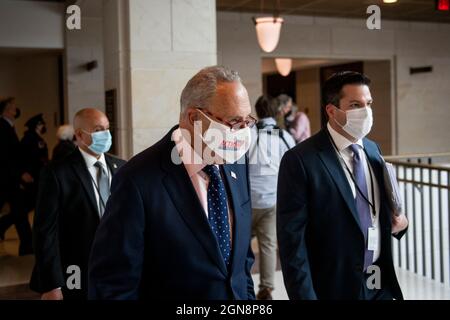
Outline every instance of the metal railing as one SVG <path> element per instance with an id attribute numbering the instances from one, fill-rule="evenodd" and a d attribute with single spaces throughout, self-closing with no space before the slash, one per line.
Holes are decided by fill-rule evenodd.
<path id="1" fill-rule="evenodd" d="M 385 157 L 384 158 L 395 166 L 403 201 L 404 211 L 409 221 L 409 229 L 402 241 L 393 241 L 394 264 L 397 266 L 433 280 L 437 280 L 450 286 L 450 254 L 449 250 L 450 234 L 450 153 Z"/>

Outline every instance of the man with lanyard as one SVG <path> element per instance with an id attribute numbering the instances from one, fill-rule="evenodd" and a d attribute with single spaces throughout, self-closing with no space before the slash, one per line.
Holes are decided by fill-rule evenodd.
<path id="1" fill-rule="evenodd" d="M 372 99 L 369 88 L 370 80 L 364 75 L 354 72 L 342 72 L 335 74 L 326 81 L 323 92 L 326 102 L 324 108 L 329 120 L 326 128 L 286 153 L 281 163 L 278 184 L 278 198 L 277 223 L 281 262 L 286 288 L 291 299 L 335 299 L 390 300 L 403 298 L 394 270 L 391 248 L 391 235 L 400 239 L 406 230 L 408 222 L 405 216 L 395 217 L 389 208 L 383 177 L 383 163 L 378 145 L 365 137 L 370 131 L 373 123 L 372 114 Z"/>

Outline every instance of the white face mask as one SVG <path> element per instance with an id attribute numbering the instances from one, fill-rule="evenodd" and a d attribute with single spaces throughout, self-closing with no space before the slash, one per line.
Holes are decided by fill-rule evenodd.
<path id="1" fill-rule="evenodd" d="M 346 124 L 342 126 L 338 121 L 334 120 L 344 131 L 357 140 L 364 138 L 371 130 L 373 124 L 373 120 L 372 109 L 369 107 L 363 107 L 365 108 L 360 108 L 346 111 Z M 339 109 L 338 109 L 340 112 L 345 112 Z"/>
<path id="2" fill-rule="evenodd" d="M 202 113 L 210 122 L 209 128 L 205 131 L 203 135 L 201 133 L 201 126 L 195 125 L 195 129 L 200 135 L 203 141 L 210 150 L 214 152 L 214 156 L 208 155 L 205 151 L 203 155 L 207 162 L 212 162 L 211 159 L 215 164 L 224 163 L 234 163 L 240 159 L 248 150 L 250 146 L 251 138 L 250 128 L 248 127 L 233 131 L 227 126 L 212 119 L 202 112 Z"/>

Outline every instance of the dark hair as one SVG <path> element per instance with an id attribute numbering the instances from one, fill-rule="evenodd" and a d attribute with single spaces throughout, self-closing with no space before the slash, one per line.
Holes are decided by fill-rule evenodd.
<path id="1" fill-rule="evenodd" d="M 15 100 L 15 98 L 13 97 L 9 97 L 0 101 L 0 115 L 3 114 L 3 113 L 5 109 L 9 104 Z"/>
<path id="2" fill-rule="evenodd" d="M 325 81 L 323 88 L 322 94 L 324 105 L 324 109 L 328 104 L 332 104 L 339 108 L 339 103 L 342 96 L 342 89 L 345 85 L 354 84 L 365 85 L 369 86 L 371 82 L 369 78 L 362 74 L 357 72 L 349 71 L 345 71 L 341 72 L 338 72 L 334 74 L 329 78 Z"/>
<path id="3" fill-rule="evenodd" d="M 274 118 L 275 116 L 276 118 L 276 112 L 275 99 L 270 96 L 266 95 L 264 95 L 259 97 L 255 105 L 255 109 L 258 117 L 260 119 L 270 117 Z"/>

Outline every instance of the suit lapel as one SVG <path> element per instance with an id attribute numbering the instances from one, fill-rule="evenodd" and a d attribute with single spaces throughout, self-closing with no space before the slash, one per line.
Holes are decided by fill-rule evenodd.
<path id="1" fill-rule="evenodd" d="M 74 151 L 73 156 L 72 166 L 76 174 L 84 188 L 90 203 L 99 217 L 98 206 L 94 192 L 94 188 L 92 184 L 92 180 L 89 172 L 86 166 L 86 164 L 79 150 L 78 149 Z"/>
<path id="2" fill-rule="evenodd" d="M 204 248 L 211 258 L 225 275 L 227 275 L 227 269 L 223 259 L 216 239 L 211 229 L 205 213 L 196 193 L 186 169 L 177 155 L 177 164 L 175 164 L 171 158 L 172 149 L 175 148 L 175 144 L 170 141 L 168 150 L 166 150 L 165 155 L 162 159 L 162 166 L 167 174 L 163 180 L 164 186 L 176 208 L 183 220 L 191 230 L 193 234 Z M 172 131 L 169 134 L 167 139 L 170 139 Z"/>
<path id="3" fill-rule="evenodd" d="M 324 164 L 335 183 L 356 222 L 360 226 L 359 220 L 359 216 L 357 211 L 354 197 L 350 185 L 334 148 L 327 133 L 326 129 L 323 129 L 321 133 L 321 140 L 319 144 L 319 150 L 320 148 L 319 156 L 321 160 Z M 361 233 L 362 231 L 360 227 Z"/>
<path id="4" fill-rule="evenodd" d="M 114 176 L 118 170 L 119 169 L 117 164 L 115 163 L 114 158 L 106 154 L 105 155 L 105 160 L 108 166 L 108 167 L 111 172 L 112 176 Z"/>
<path id="5" fill-rule="evenodd" d="M 382 165 L 380 155 L 374 143 L 371 143 L 366 139 L 363 140 L 364 150 L 366 155 L 373 170 L 378 183 L 380 185 L 383 180 L 382 179 Z"/>
<path id="6" fill-rule="evenodd" d="M 382 227 L 386 226 L 390 224 L 390 215 L 385 216 L 384 212 L 390 212 L 386 208 L 387 201 L 384 200 L 386 195 L 384 189 L 383 165 L 380 153 L 376 145 L 372 142 L 367 139 L 363 139 L 364 150 L 366 155 L 372 169 L 374 173 L 376 181 L 378 185 L 380 200 L 379 198 L 380 204 L 380 224 L 382 224 Z"/>

